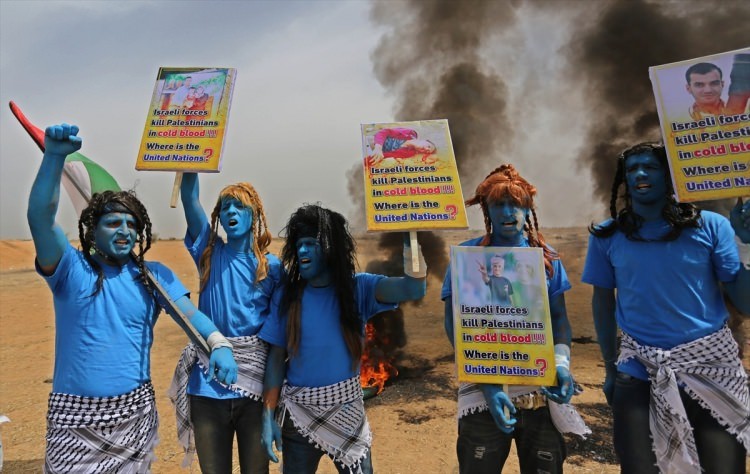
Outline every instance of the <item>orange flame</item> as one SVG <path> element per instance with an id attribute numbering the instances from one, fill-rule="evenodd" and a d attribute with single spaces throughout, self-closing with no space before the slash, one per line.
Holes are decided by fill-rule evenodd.
<path id="1" fill-rule="evenodd" d="M 372 356 L 372 352 L 376 338 L 376 331 L 374 327 L 371 323 L 367 323 L 365 330 L 366 338 L 364 351 L 361 360 L 360 379 L 362 387 L 377 387 L 377 394 L 381 393 L 387 380 L 390 378 L 398 375 L 398 371 L 386 357 L 381 360 L 376 360 L 377 358 Z"/>

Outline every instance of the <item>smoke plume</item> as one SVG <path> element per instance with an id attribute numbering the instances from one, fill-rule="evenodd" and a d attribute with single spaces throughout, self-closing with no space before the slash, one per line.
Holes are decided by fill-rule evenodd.
<path id="1" fill-rule="evenodd" d="M 602 12 L 596 12 L 582 23 L 589 26 L 575 33 L 565 51 L 569 57 L 571 73 L 585 80 L 587 93 L 585 108 L 590 115 L 585 144 L 580 155 L 580 163 L 590 171 L 596 196 L 603 204 L 608 204 L 615 167 L 615 159 L 622 150 L 638 142 L 661 140 L 659 125 L 651 84 L 647 72 L 649 67 L 747 47 L 749 42 L 750 4 L 744 1 L 710 2 L 691 1 L 677 2 L 649 2 L 642 0 L 618 0 L 607 3 Z M 722 208 L 721 204 L 702 203 L 701 207 Z"/>
<path id="2" fill-rule="evenodd" d="M 388 28 L 372 55 L 374 71 L 381 84 L 397 98 L 394 121 L 448 119 L 461 182 L 471 182 L 486 175 L 488 170 L 478 164 L 485 159 L 499 164 L 500 153 L 508 147 L 513 137 L 513 126 L 507 112 L 508 87 L 503 80 L 481 57 L 481 48 L 494 30 L 514 22 L 515 12 L 505 2 L 475 1 L 466 3 L 450 1 L 419 1 L 395 2 L 378 0 L 373 3 L 371 18 L 377 25 Z M 441 281 L 448 264 L 444 240 L 431 232 L 419 232 L 418 236 L 430 273 Z M 361 210 L 364 206 L 362 193 L 363 169 L 362 164 L 355 164 L 347 174 L 349 192 L 358 208 L 350 221 L 354 229 L 364 228 L 364 222 Z M 401 250 L 403 243 L 401 235 L 383 233 L 379 242 L 388 262 L 386 274 L 402 274 Z"/>
<path id="3" fill-rule="evenodd" d="M 602 217 L 608 206 L 616 156 L 625 148 L 637 142 L 661 139 L 648 67 L 747 47 L 750 4 L 745 0 L 664 2 L 640 0 L 612 0 L 597 2 L 470 0 L 374 0 L 370 19 L 385 32 L 371 55 L 375 75 L 394 100 L 394 121 L 448 119 L 464 196 L 470 195 L 480 180 L 501 163 L 510 162 L 540 190 L 536 200 L 542 226 L 583 226 Z M 419 232 L 431 275 L 441 279 L 448 261 L 444 241 L 431 233 Z M 356 207 L 351 222 L 354 229 L 364 229 L 363 167 L 359 162 L 347 173 L 348 190 Z M 385 274 L 401 274 L 401 235 L 383 233 L 380 240 L 386 264 L 381 267 Z M 470 221 L 481 225 L 481 217 L 469 213 Z"/>

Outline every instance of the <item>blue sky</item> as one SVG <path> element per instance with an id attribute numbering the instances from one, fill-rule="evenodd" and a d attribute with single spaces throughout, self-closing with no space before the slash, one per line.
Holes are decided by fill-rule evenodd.
<path id="1" fill-rule="evenodd" d="M 201 199 L 209 213 L 219 190 L 228 183 L 247 180 L 255 185 L 263 200 L 274 236 L 292 211 L 304 202 L 319 202 L 349 216 L 361 214 L 347 193 L 347 173 L 361 158 L 360 123 L 393 122 L 394 98 L 374 77 L 371 54 L 384 33 L 369 20 L 370 3 L 363 1 L 143 2 L 19 1 L 0 1 L 0 207 L 0 238 L 27 238 L 26 199 L 42 155 L 8 111 L 7 103 L 13 99 L 34 123 L 40 127 L 64 121 L 79 125 L 84 142 L 82 153 L 106 167 L 124 188 L 134 188 L 149 209 L 156 233 L 161 237 L 183 237 L 185 226 L 181 208 L 168 208 L 174 172 L 135 172 L 135 161 L 158 68 L 162 66 L 205 66 L 234 67 L 238 70 L 223 157 L 223 173 L 201 175 Z M 566 119 L 566 104 L 576 104 L 581 92 L 549 79 L 562 67 L 555 52 L 564 39 L 568 28 L 551 11 L 525 17 L 483 52 L 491 64 L 514 64 L 509 83 L 512 116 L 535 125 L 519 136 L 509 154 L 527 177 L 538 185 L 547 183 L 539 202 L 543 225 L 587 225 L 590 221 L 590 189 L 577 173 L 572 164 L 583 129 Z M 57 218 L 71 238 L 77 235 L 73 208 L 65 197 Z M 534 103 L 559 106 L 529 109 L 528 84 L 535 84 Z M 558 193 L 576 189 L 563 201 Z M 462 182 L 466 193 L 477 184 Z M 548 137 L 557 137 L 553 152 Z"/>

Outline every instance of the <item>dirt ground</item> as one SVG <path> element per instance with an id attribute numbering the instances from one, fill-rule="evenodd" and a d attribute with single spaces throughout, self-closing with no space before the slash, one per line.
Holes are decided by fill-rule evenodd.
<path id="1" fill-rule="evenodd" d="M 430 278 L 427 296 L 420 304 L 405 307 L 405 327 L 408 340 L 397 378 L 387 384 L 384 392 L 365 403 L 374 434 L 373 461 L 376 472 L 388 474 L 457 473 L 456 448 L 456 386 L 452 350 L 443 332 L 443 305 L 439 298 L 440 285 Z M 52 297 L 43 280 L 35 274 L 33 267 L 33 247 L 30 241 L 0 241 L 0 413 L 8 416 L 12 422 L 1 425 L 5 473 L 40 472 L 43 464 L 46 404 L 51 385 L 54 343 Z M 590 310 L 591 287 L 579 283 L 585 252 L 587 234 L 584 228 L 545 229 L 545 237 L 561 254 L 574 289 L 566 293 L 567 308 L 573 329 L 572 372 L 585 391 L 574 399 L 574 403 L 593 432 L 586 440 L 569 436 L 566 471 L 576 473 L 619 473 L 611 442 L 611 414 L 600 389 L 604 376 Z M 178 473 L 187 471 L 179 467 L 182 456 L 176 440 L 174 413 L 166 394 L 176 362 L 187 338 L 170 318 L 162 314 L 155 330 L 155 341 L 152 353 L 152 374 L 161 421 L 154 473 Z M 173 269 L 196 297 L 197 278 L 194 266 L 180 241 L 158 241 L 148 255 L 148 259 L 162 261 Z M 377 235 L 358 238 L 360 267 L 364 269 L 368 261 L 378 258 Z M 477 233 L 446 232 L 440 234 L 449 246 Z M 512 453 L 505 472 L 518 472 L 517 460 Z M 319 473 L 335 473 L 331 463 L 323 459 Z M 189 472 L 200 472 L 196 461 Z M 280 242 L 273 242 L 272 251 L 278 251 Z M 750 324 L 745 321 L 746 333 L 750 334 Z M 240 471 L 235 460 L 235 473 Z M 279 472 L 272 464 L 272 472 Z"/>

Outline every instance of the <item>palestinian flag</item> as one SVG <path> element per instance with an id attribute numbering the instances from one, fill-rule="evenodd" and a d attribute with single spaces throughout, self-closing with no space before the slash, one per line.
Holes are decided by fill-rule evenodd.
<path id="1" fill-rule="evenodd" d="M 62 176 L 62 183 L 68 194 L 79 216 L 86 206 L 92 194 L 107 190 L 120 191 L 121 189 L 115 179 L 102 167 L 80 153 L 76 152 L 66 158 Z M 159 302 L 166 309 L 171 310 L 170 315 L 187 334 L 193 342 L 207 354 L 211 352 L 206 342 L 194 327 L 187 316 L 180 310 L 151 272 L 147 270 L 146 276 L 163 300 Z M 45 151 L 44 138 L 44 131 L 32 124 L 25 116 L 17 105 L 11 101 L 9 105 L 13 114 L 42 151 Z"/>
<path id="2" fill-rule="evenodd" d="M 120 187 L 114 178 L 102 167 L 79 152 L 75 152 L 69 155 L 66 159 L 63 171 L 62 183 L 71 200 L 78 215 L 82 212 L 92 194 L 108 190 L 120 191 Z M 9 105 L 12 112 L 41 150 L 45 151 L 44 138 L 44 131 L 32 124 L 12 100 Z"/>

